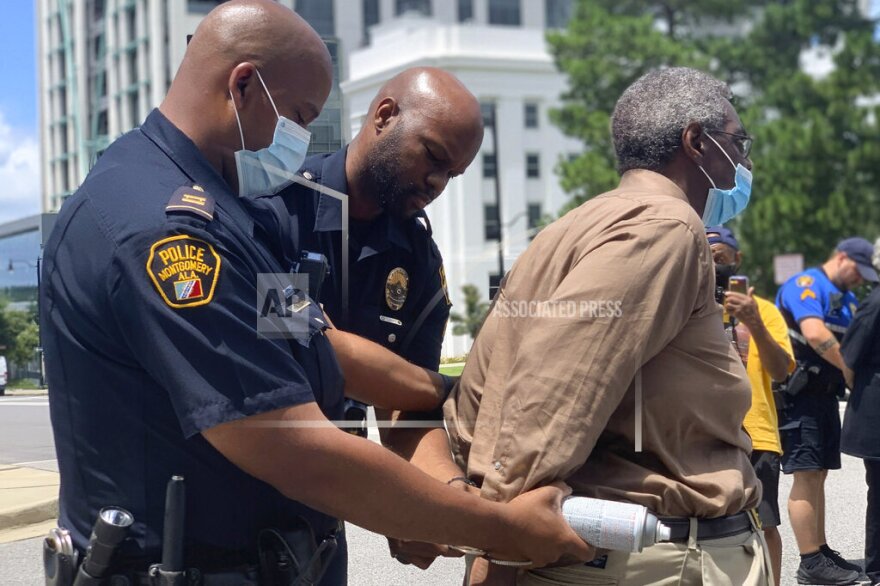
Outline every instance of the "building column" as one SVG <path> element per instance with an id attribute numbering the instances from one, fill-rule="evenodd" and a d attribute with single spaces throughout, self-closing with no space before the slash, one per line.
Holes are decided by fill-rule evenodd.
<path id="1" fill-rule="evenodd" d="M 522 226 L 527 224 L 526 170 L 523 134 L 523 100 L 518 97 L 500 97 L 497 102 L 496 109 L 499 151 L 496 156 L 501 182 L 501 208 L 500 227 L 502 231 L 505 272 L 509 270 L 513 261 L 523 248 L 521 238 L 511 238 L 522 231 Z"/>

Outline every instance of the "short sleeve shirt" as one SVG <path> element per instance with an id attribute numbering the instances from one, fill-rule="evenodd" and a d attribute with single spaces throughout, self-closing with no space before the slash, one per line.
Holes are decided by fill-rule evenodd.
<path id="1" fill-rule="evenodd" d="M 166 484 L 171 475 L 183 475 L 187 487 L 186 538 L 189 549 L 252 550 L 260 528 L 289 526 L 298 515 L 307 518 L 321 535 L 333 530 L 337 521 L 290 499 L 231 464 L 202 437 L 201 432 L 226 422 L 293 405 L 317 402 L 328 419 L 341 419 L 343 379 L 317 310 L 303 314 L 299 336 L 271 337 L 258 334 L 257 277 L 285 272 L 255 231 L 251 217 L 190 140 L 156 109 L 141 127 L 118 139 L 104 154 L 78 191 L 65 202 L 43 256 L 42 322 L 50 391 L 50 408 L 61 476 L 60 523 L 71 530 L 77 547 L 84 548 L 99 508 L 112 505 L 128 508 L 136 519 L 125 554 L 155 559 L 160 545 Z M 174 196 L 181 188 L 188 198 Z"/>
<path id="2" fill-rule="evenodd" d="M 842 339 L 850 323 L 858 305 L 857 297 L 851 291 L 841 291 L 828 277 L 821 268 L 814 267 L 794 276 L 784 283 L 777 294 L 776 302 L 790 328 L 800 334 L 800 322 L 808 318 L 816 318 L 821 319 L 838 340 Z M 794 343 L 795 358 L 815 362 L 822 360 L 809 345 L 802 343 Z"/>
<path id="3" fill-rule="evenodd" d="M 758 346 L 752 341 L 749 346 L 746 370 L 752 387 L 752 401 L 751 406 L 744 419 L 744 427 L 752 439 L 754 450 L 772 451 L 781 454 L 782 450 L 778 429 L 778 417 L 772 393 L 772 379 L 762 364 Z M 772 302 L 756 296 L 755 298 L 762 322 L 774 341 L 785 350 L 793 367 L 794 358 L 787 326 L 780 312 Z"/>

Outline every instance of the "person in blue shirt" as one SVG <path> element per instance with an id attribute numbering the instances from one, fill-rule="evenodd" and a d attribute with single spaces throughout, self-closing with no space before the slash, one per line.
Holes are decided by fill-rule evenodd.
<path id="1" fill-rule="evenodd" d="M 850 290 L 865 281 L 877 282 L 877 274 L 871 264 L 872 245 L 866 240 L 854 237 L 843 240 L 829 259 L 820 267 L 811 268 L 789 279 L 779 290 L 776 302 L 788 325 L 798 368 L 789 380 L 785 397 L 786 404 L 780 415 L 780 434 L 783 446 L 782 471 L 794 477 L 788 505 L 790 517 L 801 557 L 797 578 L 799 583 L 846 584 L 858 578 L 862 568 L 848 562 L 829 546 L 826 541 L 824 484 L 829 470 L 840 469 L 840 424 L 838 398 L 845 389 L 844 375 L 848 369 L 842 358 L 839 343 L 846 332 L 857 306 L 857 298 Z"/>
<path id="2" fill-rule="evenodd" d="M 256 564 L 264 560 L 263 572 L 284 572 L 284 564 L 270 564 L 258 554 L 265 529 L 301 537 L 292 544 L 326 552 L 310 576 L 315 584 L 346 584 L 345 536 L 337 531 L 339 517 L 399 538 L 475 546 L 509 558 L 547 563 L 567 552 L 586 560 L 594 552 L 566 526 L 558 510 L 562 489 L 548 486 L 509 506 L 490 503 L 433 479 L 379 446 L 341 431 L 332 423 L 342 417 L 343 394 L 356 379 L 359 386 L 394 385 L 394 377 L 380 378 L 385 370 L 404 370 L 408 363 L 375 345 L 328 327 L 324 313 L 299 290 L 282 289 L 293 316 L 276 331 L 260 331 L 258 295 L 261 279 L 273 283 L 287 273 L 238 197 L 278 180 L 277 165 L 291 173 L 299 169 L 307 145 L 302 128 L 317 117 L 330 90 L 332 62 L 319 36 L 291 10 L 268 0 L 231 0 L 212 10 L 199 25 L 167 96 L 140 127 L 109 146 L 77 192 L 66 201 L 44 251 L 41 314 L 50 392 L 50 410 L 61 477 L 60 524 L 70 531 L 75 548 L 83 553 L 98 510 L 111 505 L 127 508 L 136 520 L 111 569 L 142 584 L 148 564 L 159 561 L 166 482 L 173 475 L 183 475 L 187 489 L 184 541 L 187 567 L 196 567 L 209 583 L 264 583 Z"/>

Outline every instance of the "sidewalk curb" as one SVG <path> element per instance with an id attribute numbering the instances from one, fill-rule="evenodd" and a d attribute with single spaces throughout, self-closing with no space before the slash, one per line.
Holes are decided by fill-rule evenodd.
<path id="1" fill-rule="evenodd" d="M 58 497 L 46 499 L 38 500 L 18 508 L 3 512 L 0 512 L 0 531 L 5 531 L 51 520 L 56 519 L 58 515 Z"/>
<path id="2" fill-rule="evenodd" d="M 58 494 L 60 482 L 59 473 L 25 466 L 8 465 L 0 467 L 0 534 L 14 529 L 45 522 L 57 518 L 59 510 L 58 503 Z"/>

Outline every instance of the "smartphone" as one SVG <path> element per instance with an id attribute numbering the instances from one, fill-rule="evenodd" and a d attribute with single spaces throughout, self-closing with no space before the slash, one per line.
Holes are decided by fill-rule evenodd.
<path id="1" fill-rule="evenodd" d="M 733 275 L 729 279 L 728 291 L 739 293 L 746 295 L 748 294 L 749 286 L 749 280 L 747 276 L 739 275 Z"/>

